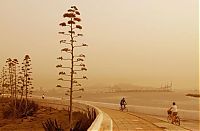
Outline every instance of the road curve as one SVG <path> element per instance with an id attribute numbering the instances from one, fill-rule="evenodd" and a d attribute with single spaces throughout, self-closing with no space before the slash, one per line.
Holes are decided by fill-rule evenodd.
<path id="1" fill-rule="evenodd" d="M 118 110 L 100 106 L 98 102 L 98 104 L 93 104 L 97 102 L 81 101 L 76 101 L 78 102 L 95 105 L 97 107 L 102 111 L 103 111 L 104 116 L 108 116 L 104 118 L 103 117 L 103 121 L 101 125 L 100 131 L 164 131 L 193 131 L 189 129 L 181 126 L 176 126 L 160 119 L 161 118 L 158 119 L 154 117 L 147 115 L 139 113 L 127 112 L 123 112 Z M 45 103 L 50 106 L 50 105 L 57 108 L 60 107 L 67 106 L 66 103 L 66 102 L 58 100 L 54 100 L 47 99 L 46 101 L 42 100 L 43 103 Z M 199 130 L 199 125 L 197 130 L 193 130 L 195 131 Z M 41 99 L 40 102 L 41 104 Z"/>
<path id="2" fill-rule="evenodd" d="M 148 131 L 146 130 L 151 131 L 163 131 L 163 129 L 158 127 L 152 123 L 151 123 L 140 118 L 136 116 L 132 115 L 128 113 L 119 111 L 106 108 L 100 108 L 101 110 L 109 115 L 113 121 L 113 131 Z"/>

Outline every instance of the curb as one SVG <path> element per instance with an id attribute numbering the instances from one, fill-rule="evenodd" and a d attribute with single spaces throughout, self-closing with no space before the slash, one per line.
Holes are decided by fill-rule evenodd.
<path id="1" fill-rule="evenodd" d="M 99 108 L 95 106 L 90 104 L 83 101 L 75 101 L 75 102 L 80 104 L 84 104 L 93 108 L 98 112 L 98 114 L 95 120 L 94 120 L 92 124 L 87 131 L 113 131 L 113 126 L 112 122 L 113 124 L 112 120 L 108 114 L 107 114 L 99 109 Z"/>

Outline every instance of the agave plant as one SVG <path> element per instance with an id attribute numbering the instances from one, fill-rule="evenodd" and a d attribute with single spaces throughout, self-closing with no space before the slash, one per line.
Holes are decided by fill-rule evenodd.
<path id="1" fill-rule="evenodd" d="M 70 64 L 66 66 L 62 66 L 64 65 L 62 64 L 55 66 L 60 69 L 68 68 L 69 73 L 68 75 L 67 71 L 60 71 L 59 74 L 61 76 L 58 80 L 62 82 L 66 81 L 67 83 L 68 81 L 67 86 L 56 85 L 58 86 L 56 87 L 64 88 L 68 89 L 65 94 L 68 95 L 69 95 L 70 99 L 69 119 L 70 129 L 72 126 L 72 99 L 75 98 L 80 98 L 80 96 L 76 97 L 73 97 L 73 92 L 78 91 L 84 91 L 84 88 L 78 88 L 82 85 L 78 82 L 78 79 L 87 79 L 87 77 L 86 76 L 80 77 L 77 76 L 79 71 L 86 71 L 86 65 L 82 62 L 84 62 L 85 55 L 83 54 L 77 55 L 76 56 L 75 51 L 77 47 L 83 47 L 88 45 L 86 44 L 79 44 L 79 43 L 76 38 L 78 37 L 82 37 L 84 35 L 78 32 L 83 28 L 82 27 L 80 24 L 81 20 L 80 16 L 80 12 L 79 12 L 77 7 L 75 6 L 71 6 L 71 8 L 67 10 L 67 12 L 62 16 L 66 19 L 65 22 L 60 23 L 59 25 L 63 27 L 70 27 L 66 30 L 68 31 L 62 32 L 64 31 L 59 32 L 59 34 L 64 36 L 65 39 L 60 40 L 60 44 L 62 43 L 67 46 L 66 47 L 61 49 L 61 53 L 64 52 L 65 52 L 66 57 L 70 57 L 65 59 L 62 56 L 57 58 L 59 60 L 68 60 Z M 62 77 L 68 77 L 63 79 Z M 76 30 L 79 29 L 81 29 L 80 30 Z M 65 33 L 66 32 L 67 32 L 67 34 Z"/>

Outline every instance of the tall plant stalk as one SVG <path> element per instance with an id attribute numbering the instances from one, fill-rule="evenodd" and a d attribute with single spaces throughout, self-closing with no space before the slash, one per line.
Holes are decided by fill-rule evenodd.
<path id="1" fill-rule="evenodd" d="M 63 76 L 58 79 L 59 80 L 65 82 L 71 82 L 65 86 L 57 85 L 57 87 L 64 88 L 68 89 L 67 90 L 67 93 L 64 93 L 69 96 L 69 120 L 70 130 L 72 127 L 72 121 L 73 103 L 73 99 L 76 98 L 80 98 L 80 96 L 76 97 L 73 97 L 73 92 L 78 91 L 83 91 L 84 89 L 79 87 L 82 85 L 76 81 L 82 79 L 87 79 L 87 77 L 85 76 L 80 77 L 76 76 L 78 71 L 87 71 L 87 70 L 84 63 L 80 63 L 84 61 L 85 55 L 83 54 L 76 55 L 75 53 L 75 49 L 78 48 L 83 47 L 88 45 L 86 44 L 78 44 L 76 38 L 83 36 L 83 34 L 79 34 L 77 29 L 82 29 L 82 26 L 78 24 L 81 20 L 78 16 L 80 15 L 80 12 L 79 12 L 77 7 L 75 6 L 71 6 L 71 8 L 62 16 L 67 19 L 67 22 L 64 22 L 60 23 L 60 26 L 65 27 L 65 26 L 69 27 L 66 33 L 62 31 L 58 33 L 64 36 L 68 36 L 64 39 L 60 40 L 60 44 L 65 44 L 66 46 L 66 48 L 61 49 L 61 52 L 63 52 L 67 54 L 71 54 L 69 58 L 63 58 L 62 56 L 57 58 L 58 59 L 62 61 L 65 60 L 65 61 L 69 61 L 71 63 L 67 66 L 63 66 L 62 64 L 57 65 L 56 67 L 58 68 L 67 69 L 67 71 L 62 71 L 58 74 Z M 66 77 L 71 77 L 63 79 L 64 75 Z"/>

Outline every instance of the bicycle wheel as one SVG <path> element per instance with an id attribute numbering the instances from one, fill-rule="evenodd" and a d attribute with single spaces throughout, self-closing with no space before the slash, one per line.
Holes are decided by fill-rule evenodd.
<path id="1" fill-rule="evenodd" d="M 167 116 L 167 120 L 170 124 L 172 120 L 172 119 L 170 115 Z"/>
<path id="2" fill-rule="evenodd" d="M 123 111 L 125 112 L 128 112 L 128 109 L 126 108 L 125 107 Z"/>
<path id="3" fill-rule="evenodd" d="M 180 126 L 180 120 L 179 116 L 176 116 L 175 122 L 175 126 L 176 125 Z"/>

